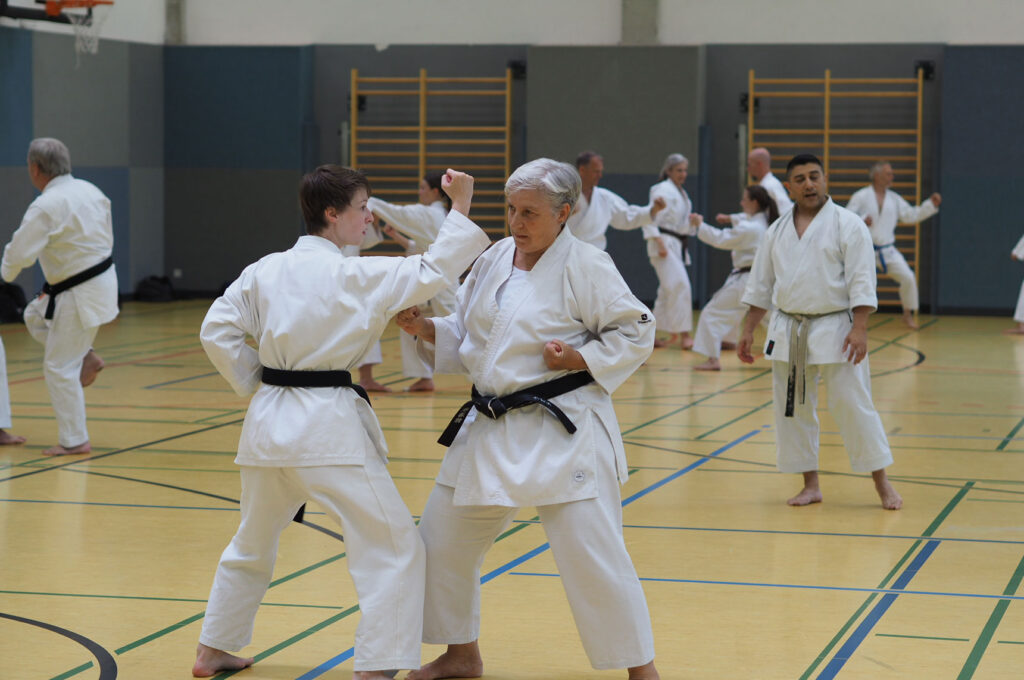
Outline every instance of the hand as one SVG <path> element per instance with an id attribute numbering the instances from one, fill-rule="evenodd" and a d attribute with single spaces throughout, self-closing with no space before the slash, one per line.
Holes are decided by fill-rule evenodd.
<path id="1" fill-rule="evenodd" d="M 862 219 L 868 227 L 871 227 L 873 223 L 873 218 L 870 216 L 866 216 Z"/>
<path id="2" fill-rule="evenodd" d="M 409 334 L 415 336 L 421 335 L 426 325 L 426 320 L 418 307 L 414 306 L 399 312 L 395 317 L 397 325 L 404 331 Z"/>
<path id="3" fill-rule="evenodd" d="M 467 174 L 449 168 L 442 178 L 442 188 L 452 201 L 452 209 L 468 216 L 473 192 L 474 178 Z"/>
<path id="4" fill-rule="evenodd" d="M 653 220 L 659 212 L 665 209 L 667 205 L 665 199 L 662 197 L 656 197 L 654 201 L 650 210 L 650 216 Z"/>
<path id="5" fill-rule="evenodd" d="M 393 239 L 395 238 L 397 233 L 393 226 L 389 224 L 382 227 L 382 231 L 386 234 Z"/>
<path id="6" fill-rule="evenodd" d="M 689 223 L 692 228 L 698 228 L 703 223 L 704 219 L 702 215 L 693 213 L 689 217 Z"/>
<path id="7" fill-rule="evenodd" d="M 658 250 L 658 256 L 661 258 L 666 258 L 668 255 L 668 251 L 666 247 L 662 238 L 658 237 L 655 239 Z"/>
<path id="8" fill-rule="evenodd" d="M 855 365 L 860 363 L 867 356 L 867 335 L 866 328 L 862 328 L 855 324 L 845 339 L 842 348 L 844 357 Z"/>
<path id="9" fill-rule="evenodd" d="M 751 332 L 744 331 L 741 336 L 737 345 L 737 354 L 739 358 L 743 363 L 750 364 L 754 363 L 755 359 L 751 352 L 753 343 L 753 333 Z"/>
<path id="10" fill-rule="evenodd" d="M 732 220 L 730 215 L 722 213 L 716 215 L 715 219 L 718 224 L 731 224 Z"/>
<path id="11" fill-rule="evenodd" d="M 933 193 L 930 197 L 931 201 L 935 207 L 939 207 L 942 201 L 942 196 L 938 193 Z"/>
<path id="12" fill-rule="evenodd" d="M 551 340 L 544 345 L 543 352 L 543 356 L 546 366 L 552 370 L 582 370 L 587 368 L 586 362 L 578 351 L 561 340 Z"/>

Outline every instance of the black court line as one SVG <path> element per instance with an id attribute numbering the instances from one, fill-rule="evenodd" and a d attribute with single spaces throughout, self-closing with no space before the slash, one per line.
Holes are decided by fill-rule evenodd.
<path id="1" fill-rule="evenodd" d="M 57 626 L 43 622 L 25 618 L 0 612 L 0 617 L 35 626 L 61 635 L 73 641 L 86 648 L 95 658 L 100 671 L 99 680 L 115 680 L 117 676 L 117 665 L 112 655 L 101 646 L 93 641 L 79 634 Z"/>
<path id="2" fill-rule="evenodd" d="M 236 424 L 243 423 L 242 418 L 171 436 L 93 456 L 79 458 L 63 463 L 34 470 L 3 478 L 0 478 L 0 482 L 4 482 L 53 470 L 65 468 L 69 466 L 83 463 L 139 449 L 209 431 Z"/>
<path id="3" fill-rule="evenodd" d="M 208 497 L 229 502 L 240 506 L 240 500 L 229 497 L 166 483 L 88 470 L 69 469 L 68 472 L 73 472 L 151 485 L 169 489 Z M 344 543 L 342 535 L 327 528 L 303 519 L 298 523 L 316 530 Z"/>

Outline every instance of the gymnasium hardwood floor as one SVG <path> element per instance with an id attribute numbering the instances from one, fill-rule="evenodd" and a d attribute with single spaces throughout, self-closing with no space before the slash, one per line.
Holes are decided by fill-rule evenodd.
<path id="1" fill-rule="evenodd" d="M 892 314 L 872 316 L 871 357 L 875 398 L 897 459 L 890 471 L 906 502 L 899 513 L 881 510 L 869 479 L 851 473 L 833 421 L 823 412 L 823 504 L 797 509 L 785 505 L 800 479 L 776 473 L 767 363 L 744 366 L 728 354 L 718 374 L 694 372 L 699 356 L 662 349 L 615 396 L 633 475 L 622 491 L 627 541 L 649 599 L 662 678 L 737 679 L 1024 678 L 1024 338 L 1000 335 L 1009 319 L 923 316 L 923 330 L 909 333 Z M 237 526 L 238 475 L 232 461 L 246 402 L 233 394 L 205 358 L 196 336 L 208 300 L 161 305 L 132 303 L 96 339 L 108 366 L 87 394 L 93 454 L 59 459 L 44 458 L 39 451 L 55 442 L 56 429 L 41 374 L 41 349 L 16 325 L 2 327 L 16 432 L 29 438 L 27 445 L 0 449 L 0 679 L 187 679 L 216 560 Z M 239 679 L 349 678 L 353 635 L 359 616 L 339 528 L 312 506 L 303 525 L 293 525 L 283 536 L 274 580 L 257 619 L 255 640 L 244 652 L 258 659 Z M 581 649 L 542 529 L 530 507 L 491 550 L 484 567 L 482 643 L 488 680 L 624 678 L 625 672 L 592 672 Z M 434 440 L 469 388 L 462 378 L 442 377 L 435 395 L 397 393 L 374 401 L 392 448 L 391 472 L 414 515 L 421 511 L 443 452 Z M 376 376 L 400 391 L 397 330 L 392 326 L 384 337 L 385 359 Z M 425 648 L 425 661 L 440 649 Z"/>

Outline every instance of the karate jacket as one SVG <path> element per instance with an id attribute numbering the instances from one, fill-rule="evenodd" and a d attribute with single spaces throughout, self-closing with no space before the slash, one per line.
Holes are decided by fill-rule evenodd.
<path id="1" fill-rule="evenodd" d="M 649 195 L 652 205 L 656 198 L 660 197 L 665 200 L 666 206 L 655 218 L 654 224 L 643 227 L 643 235 L 647 242 L 648 255 L 652 258 L 658 257 L 658 249 L 653 239 L 659 236 L 659 230 L 669 231 L 686 236 L 691 236 L 695 234 L 695 230 L 689 225 L 689 216 L 692 211 L 692 204 L 686 190 L 678 187 L 670 179 L 666 179 L 650 187 Z M 683 257 L 687 265 L 688 253 L 684 252 Z M 662 239 L 672 239 L 672 236 L 663 236 Z"/>
<path id="2" fill-rule="evenodd" d="M 728 229 L 720 229 L 704 223 L 698 227 L 697 236 L 703 242 L 717 248 L 731 251 L 732 266 L 735 270 L 752 266 L 758 248 L 764 236 L 767 226 L 767 218 L 764 212 L 759 212 L 751 216 L 741 212 L 730 215 L 732 227 Z"/>
<path id="3" fill-rule="evenodd" d="M 847 204 L 847 208 L 862 218 L 872 217 L 872 224 L 868 227 L 875 246 L 893 245 L 895 241 L 895 230 L 898 223 L 916 223 L 935 215 L 939 211 L 930 198 L 917 207 L 911 206 L 908 202 L 892 190 L 887 190 L 880 210 L 873 186 L 867 186 L 854 193 Z"/>
<path id="4" fill-rule="evenodd" d="M 356 370 L 393 315 L 410 306 L 423 303 L 459 276 L 490 243 L 485 233 L 461 213 L 451 212 L 435 242 L 426 254 L 407 257 L 347 257 L 328 239 L 313 235 L 301 236 L 290 250 L 269 255 L 246 268 L 210 308 L 201 328 L 201 341 L 212 363 L 240 396 L 253 395 L 243 424 L 236 461 L 239 465 L 293 467 L 340 464 L 361 464 L 369 451 L 386 458 L 387 448 L 377 419 L 370 405 L 350 388 L 299 388 L 261 384 L 262 366 L 288 370 Z M 246 335 L 256 339 L 257 349 L 246 344 Z"/>
<path id="5" fill-rule="evenodd" d="M 791 210 L 794 205 L 783 183 L 769 171 L 759 180 L 759 185 L 763 187 L 775 201 L 779 212 L 780 216 Z"/>
<path id="6" fill-rule="evenodd" d="M 639 228 L 651 223 L 650 211 L 652 205 L 642 206 L 630 205 L 618 195 L 601 187 L 594 187 L 590 201 L 581 193 L 575 210 L 570 216 L 566 225 L 577 238 L 602 250 L 607 248 L 606 232 L 609 225 L 620 230 L 629 230 Z"/>

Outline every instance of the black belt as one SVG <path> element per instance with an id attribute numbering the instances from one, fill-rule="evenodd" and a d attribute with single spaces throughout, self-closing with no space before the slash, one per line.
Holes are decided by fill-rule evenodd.
<path id="1" fill-rule="evenodd" d="M 323 387 L 345 387 L 353 390 L 369 404 L 370 400 L 366 390 L 357 383 L 353 383 L 350 372 L 343 370 L 326 370 L 322 371 L 308 370 L 283 370 L 263 366 L 261 379 L 263 383 L 277 386 L 314 388 Z"/>
<path id="2" fill-rule="evenodd" d="M 677 239 L 681 242 L 684 250 L 687 248 L 688 240 L 688 236 L 684 235 L 668 230 L 659 229 L 659 233 L 663 235 L 667 235 Z"/>
<path id="3" fill-rule="evenodd" d="M 480 395 L 474 384 L 471 394 L 471 400 L 462 405 L 437 441 L 446 447 L 451 445 L 473 406 L 485 416 L 496 420 L 509 411 L 534 404 L 542 406 L 558 419 L 569 434 L 574 434 L 577 428 L 561 409 L 549 400 L 594 382 L 593 376 L 588 371 L 580 371 L 537 385 L 523 389 L 502 397 Z"/>
<path id="4" fill-rule="evenodd" d="M 749 273 L 753 268 L 749 266 L 747 267 L 738 268 L 731 270 L 730 275 L 742 273 Z"/>
<path id="5" fill-rule="evenodd" d="M 55 309 L 55 297 L 59 294 L 99 275 L 103 273 L 113 265 L 113 258 L 110 256 L 101 262 L 56 284 L 44 283 L 42 292 L 50 296 L 45 313 L 44 318 L 48 320 L 52 319 Z"/>

